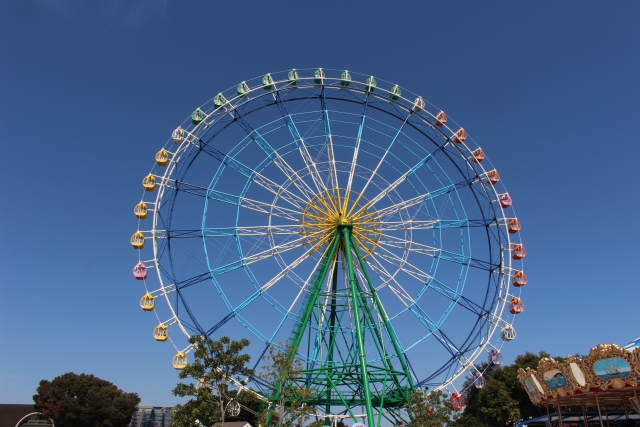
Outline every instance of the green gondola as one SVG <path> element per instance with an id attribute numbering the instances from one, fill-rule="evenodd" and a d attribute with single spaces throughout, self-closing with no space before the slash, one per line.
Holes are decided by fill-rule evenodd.
<path id="1" fill-rule="evenodd" d="M 366 91 L 371 92 L 373 92 L 375 89 L 377 85 L 377 83 L 373 76 L 372 76 L 368 78 L 365 83 L 365 87 Z"/>
<path id="2" fill-rule="evenodd" d="M 275 85 L 274 82 L 274 81 L 270 74 L 266 74 L 263 78 L 262 82 L 263 86 L 263 89 L 268 90 L 269 90 L 273 89 Z"/>
<path id="3" fill-rule="evenodd" d="M 296 69 L 292 69 L 288 74 L 288 80 L 289 84 L 294 85 L 296 85 L 298 81 L 299 77 L 299 75 Z"/>
<path id="4" fill-rule="evenodd" d="M 250 91 L 249 87 L 248 86 L 245 81 L 242 81 L 237 87 L 237 92 L 238 96 L 243 97 L 247 96 Z"/>
<path id="5" fill-rule="evenodd" d="M 191 116 L 193 125 L 197 125 L 199 124 L 204 120 L 205 116 L 205 113 L 201 110 L 198 108 L 193 112 Z"/>
<path id="6" fill-rule="evenodd" d="M 214 105 L 215 109 L 219 109 L 223 107 L 227 102 L 226 98 L 220 93 L 214 97 Z"/>
<path id="7" fill-rule="evenodd" d="M 314 83 L 319 84 L 323 84 L 325 76 L 325 75 L 324 71 L 320 68 L 319 69 L 315 71 L 314 78 Z"/>
<path id="8" fill-rule="evenodd" d="M 390 93 L 390 98 L 393 100 L 397 100 L 400 98 L 401 94 L 402 93 L 400 88 L 398 85 L 394 85 L 391 90 Z"/>
<path id="9" fill-rule="evenodd" d="M 352 80 L 351 74 L 346 70 L 341 74 L 341 77 L 340 84 L 345 87 L 350 85 L 350 84 Z"/>

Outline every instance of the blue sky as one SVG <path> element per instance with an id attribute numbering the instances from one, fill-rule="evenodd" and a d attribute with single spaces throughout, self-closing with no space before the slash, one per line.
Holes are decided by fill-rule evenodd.
<path id="1" fill-rule="evenodd" d="M 170 393 L 178 378 L 169 363 L 174 351 L 150 338 L 154 322 L 139 309 L 140 289 L 130 275 L 136 256 L 127 241 L 137 225 L 131 211 L 140 196 L 140 179 L 151 169 L 153 156 L 173 129 L 198 106 L 220 91 L 251 77 L 278 70 L 318 67 L 355 70 L 401 84 L 448 112 L 485 150 L 514 198 L 528 255 L 526 266 L 529 283 L 522 291 L 526 310 L 517 320 L 518 339 L 503 348 L 507 362 L 520 352 L 545 350 L 555 355 L 585 353 L 600 342 L 626 343 L 637 336 L 637 306 L 640 296 L 636 273 L 640 227 L 636 218 L 640 203 L 636 156 L 640 87 L 638 78 L 640 38 L 637 22 L 640 5 L 634 2 L 527 3 L 521 2 L 323 2 L 273 3 L 255 2 L 97 1 L 50 0 L 35 2 L 3 2 L 0 6 L 0 123 L 3 139 L 0 227 L 0 403 L 29 403 L 39 381 L 70 371 L 92 373 L 140 395 L 144 405 L 172 405 L 178 401 Z"/>

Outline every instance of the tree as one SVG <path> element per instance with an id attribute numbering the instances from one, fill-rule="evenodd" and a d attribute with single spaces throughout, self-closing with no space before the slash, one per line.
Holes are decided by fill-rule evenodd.
<path id="1" fill-rule="evenodd" d="M 410 394 L 409 402 L 405 405 L 411 419 L 411 427 L 442 427 L 449 424 L 457 418 L 460 410 L 453 407 L 448 395 L 439 390 L 428 393 L 418 390 Z"/>
<path id="2" fill-rule="evenodd" d="M 234 341 L 227 337 L 222 337 L 217 341 L 198 336 L 192 336 L 189 341 L 194 347 L 194 362 L 187 365 L 179 374 L 180 379 L 192 378 L 194 382 L 188 384 L 180 382 L 173 390 L 174 395 L 182 397 L 188 396 L 193 397 L 185 404 L 176 406 L 173 425 L 177 427 L 184 426 L 192 426 L 198 421 L 206 427 L 220 421 L 223 426 L 227 416 L 229 405 L 237 403 L 238 395 L 233 383 L 244 383 L 248 377 L 254 376 L 254 371 L 246 366 L 250 359 L 249 354 L 241 354 L 242 350 L 249 345 L 249 341 L 245 339 Z"/>
<path id="3" fill-rule="evenodd" d="M 483 372 L 486 379 L 486 385 L 481 389 L 476 389 L 473 385 L 473 379 L 469 377 L 463 386 L 466 405 L 464 412 L 460 418 L 455 424 L 456 427 L 477 427 L 485 425 L 504 425 L 510 419 L 514 421 L 531 417 L 537 417 L 546 413 L 544 409 L 533 404 L 518 379 L 517 372 L 519 368 L 536 368 L 540 360 L 545 357 L 551 357 L 548 353 L 541 351 L 537 355 L 530 352 L 517 356 L 512 365 L 499 366 L 489 365 L 486 362 L 476 366 L 479 372 Z M 557 362 L 564 358 L 556 357 Z"/>
<path id="4" fill-rule="evenodd" d="M 41 381 L 33 398 L 36 410 L 43 413 L 47 417 L 52 419 L 57 427 L 127 427 L 136 411 L 140 400 L 136 393 L 125 393 L 110 382 L 90 375 L 70 372 L 55 378 L 51 381 L 45 380 Z"/>
<path id="5" fill-rule="evenodd" d="M 263 366 L 263 371 L 258 375 L 274 386 L 269 400 L 277 405 L 274 409 L 268 409 L 263 415 L 264 420 L 276 416 L 278 427 L 291 427 L 297 419 L 301 424 L 307 421 L 311 415 L 315 413 L 315 406 L 306 406 L 306 402 L 314 395 L 314 390 L 298 383 L 302 366 L 301 362 L 291 357 L 295 352 L 291 345 L 287 344 L 285 352 L 279 351 L 273 347 L 269 347 L 269 354 L 262 359 L 269 364 Z"/>

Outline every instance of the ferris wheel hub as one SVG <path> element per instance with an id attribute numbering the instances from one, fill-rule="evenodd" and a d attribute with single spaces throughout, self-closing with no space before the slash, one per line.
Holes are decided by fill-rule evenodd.
<path id="1" fill-rule="evenodd" d="M 356 191 L 334 188 L 322 193 L 317 194 L 309 201 L 304 210 L 300 221 L 302 226 L 301 234 L 308 236 L 307 245 L 312 245 L 324 239 L 345 227 L 349 229 L 363 251 L 368 255 L 378 246 L 381 235 L 382 222 L 376 209 L 369 204 L 369 200 Z"/>

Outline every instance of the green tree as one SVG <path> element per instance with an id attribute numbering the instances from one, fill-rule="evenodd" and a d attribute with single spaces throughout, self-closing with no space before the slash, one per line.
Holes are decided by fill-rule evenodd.
<path id="1" fill-rule="evenodd" d="M 227 337 L 222 337 L 217 341 L 198 336 L 192 336 L 189 341 L 194 347 L 194 362 L 187 365 L 179 374 L 180 379 L 192 378 L 194 381 L 190 383 L 179 383 L 173 390 L 174 395 L 182 397 L 192 397 L 185 405 L 177 405 L 173 423 L 175 427 L 187 426 L 191 427 L 198 421 L 206 427 L 216 422 L 221 422 L 223 426 L 228 415 L 229 405 L 236 403 L 239 398 L 233 382 L 240 383 L 254 375 L 254 371 L 246 367 L 250 359 L 249 354 L 241 354 L 242 350 L 249 345 L 249 341 L 245 339 L 234 341 Z"/>
<path id="2" fill-rule="evenodd" d="M 406 405 L 407 410 L 411 419 L 411 427 L 442 427 L 449 424 L 458 418 L 460 410 L 453 407 L 448 395 L 439 390 L 428 393 L 418 390 L 410 395 L 409 401 Z"/>
<path id="3" fill-rule="evenodd" d="M 110 382 L 91 375 L 83 374 L 78 375 L 70 372 L 55 378 L 51 381 L 45 380 L 41 381 L 33 398 L 36 410 L 43 413 L 46 417 L 51 418 L 57 427 L 127 427 L 136 411 L 140 400 L 136 393 L 125 393 Z"/>
<path id="4" fill-rule="evenodd" d="M 551 357 L 548 353 L 541 351 L 537 354 L 529 352 L 516 357 L 513 364 L 502 366 L 488 366 L 486 362 L 476 366 L 479 371 L 484 373 L 486 384 L 483 389 L 476 389 L 473 385 L 473 380 L 469 377 L 463 386 L 466 405 L 464 412 L 456 423 L 456 427 L 478 427 L 486 425 L 504 425 L 509 419 L 516 421 L 522 418 L 537 417 L 546 413 L 544 409 L 533 404 L 518 379 L 517 372 L 519 368 L 536 368 L 540 360 L 545 357 Z M 563 358 L 555 357 L 559 361 L 563 361 Z"/>
<path id="5" fill-rule="evenodd" d="M 303 364 L 298 360 L 289 356 L 296 353 L 291 345 L 287 344 L 285 351 L 279 351 L 272 346 L 269 350 L 269 354 L 262 358 L 268 364 L 263 366 L 263 371 L 258 375 L 269 383 L 274 385 L 274 389 L 271 391 L 270 402 L 274 403 L 275 407 L 267 410 L 263 415 L 263 419 L 276 417 L 278 427 L 290 427 L 297 421 L 301 424 L 307 421 L 311 415 L 315 413 L 315 407 L 306 405 L 307 401 L 314 395 L 314 390 L 298 383 Z"/>

